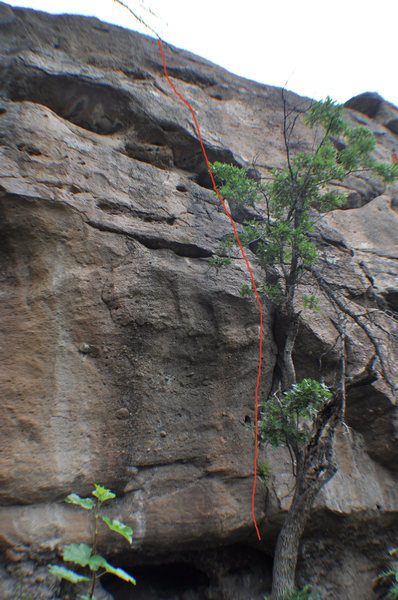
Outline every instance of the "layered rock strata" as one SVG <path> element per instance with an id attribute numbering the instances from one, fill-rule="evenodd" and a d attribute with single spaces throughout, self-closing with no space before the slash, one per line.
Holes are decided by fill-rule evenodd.
<path id="1" fill-rule="evenodd" d="M 118 493 L 110 511 L 134 529 L 133 550 L 101 531 L 103 552 L 142 574 L 135 598 L 262 598 L 269 585 L 273 548 L 292 484 L 288 457 L 282 452 L 266 454 L 273 474 L 267 490 L 259 481 L 254 501 L 263 539 L 257 544 L 251 513 L 254 449 L 252 431 L 259 337 L 259 311 L 254 299 L 240 297 L 239 289 L 250 280 L 242 258 L 234 259 L 231 267 L 216 274 L 208 262 L 232 227 L 212 192 L 192 118 L 165 80 L 159 48 L 153 39 L 90 18 L 50 15 L 0 4 L 0 145 L 1 382 L 1 443 L 0 536 L 3 555 L 0 597 L 12 599 L 19 570 L 35 598 L 56 598 L 44 566 L 66 542 L 88 540 L 88 516 L 61 502 L 68 493 L 88 494 L 96 481 Z M 352 387 L 347 406 L 347 427 L 338 434 L 339 471 L 318 500 L 303 546 L 299 578 L 315 583 L 327 599 L 373 600 L 372 580 L 398 533 L 397 416 L 388 388 L 380 379 Z M 347 206 L 324 217 L 315 233 L 325 276 L 354 307 L 388 312 L 389 351 L 393 353 L 397 335 L 398 261 L 398 187 L 385 190 L 378 181 L 359 175 L 346 181 Z M 261 176 L 284 163 L 281 90 L 239 78 L 201 58 L 172 47 L 164 47 L 169 74 L 196 113 L 209 159 L 255 168 Z M 299 334 L 296 359 L 300 375 L 333 377 L 337 361 L 333 346 L 336 335 L 330 306 L 321 298 L 321 313 L 306 315 Z M 348 103 L 347 120 L 367 125 L 377 137 L 377 157 L 389 161 L 398 148 L 397 109 L 369 93 Z M 276 353 L 272 306 L 264 299 L 264 338 L 260 400 L 267 397 L 272 384 Z M 354 378 L 366 365 L 372 351 L 367 340 L 353 328 L 349 333 L 349 375 Z M 311 148 L 311 132 L 298 122 L 296 148 Z M 288 93 L 288 102 L 301 113 L 311 101 Z M 129 597 L 112 582 L 104 583 L 115 598 Z M 244 218 L 234 206 L 229 207 L 238 222 Z"/>

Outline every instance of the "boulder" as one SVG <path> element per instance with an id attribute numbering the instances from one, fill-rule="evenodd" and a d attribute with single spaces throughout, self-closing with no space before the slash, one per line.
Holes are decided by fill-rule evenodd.
<path id="1" fill-rule="evenodd" d="M 374 118 L 377 114 L 383 102 L 383 98 L 378 93 L 374 92 L 365 92 L 354 97 L 347 101 L 345 104 L 346 107 L 357 111 L 364 114 L 370 118 Z"/>

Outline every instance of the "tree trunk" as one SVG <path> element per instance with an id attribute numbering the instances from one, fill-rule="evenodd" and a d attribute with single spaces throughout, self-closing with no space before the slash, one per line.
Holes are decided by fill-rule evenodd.
<path id="1" fill-rule="evenodd" d="M 290 389 L 292 385 L 296 383 L 296 376 L 294 364 L 292 356 L 295 342 L 299 328 L 301 311 L 297 313 L 290 307 L 284 304 L 276 310 L 273 332 L 278 351 L 277 358 L 278 376 L 275 381 L 271 394 L 280 391 L 286 391 Z"/>
<path id="2" fill-rule="evenodd" d="M 272 595 L 271 600 L 283 600 L 290 591 L 295 588 L 295 574 L 300 541 L 308 516 L 308 511 L 300 510 L 299 503 L 296 502 L 296 493 L 292 505 L 286 517 L 285 521 L 279 534 L 275 551 L 272 581 Z"/>
<path id="3" fill-rule="evenodd" d="M 296 374 L 292 356 L 295 342 L 299 327 L 300 312 L 295 314 L 290 315 L 290 319 L 288 331 L 285 342 L 282 359 L 283 363 L 282 374 L 282 390 L 285 391 L 289 390 L 296 382 Z"/>
<path id="4" fill-rule="evenodd" d="M 303 460 L 298 462 L 298 468 L 295 491 L 292 503 L 278 537 L 274 558 L 271 600 L 283 600 L 289 592 L 295 589 L 295 574 L 301 537 L 314 502 L 320 490 L 333 476 L 338 469 L 334 461 L 333 444 L 335 430 L 341 415 L 341 400 L 340 396 L 331 399 L 319 412 L 314 423 L 311 436 L 306 445 Z"/>

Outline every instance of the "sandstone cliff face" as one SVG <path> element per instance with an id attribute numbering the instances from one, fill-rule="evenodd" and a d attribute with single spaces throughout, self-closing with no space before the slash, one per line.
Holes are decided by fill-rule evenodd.
<path id="1" fill-rule="evenodd" d="M 264 540 L 257 544 L 251 516 L 254 448 L 252 430 L 260 318 L 255 301 L 238 295 L 248 276 L 242 260 L 216 275 L 207 262 L 232 227 L 211 192 L 197 136 L 187 109 L 175 96 L 165 78 L 158 46 L 154 40 L 89 18 L 48 15 L 0 4 L 0 114 L 1 132 L 0 229 L 2 370 L 0 530 L 2 552 L 0 598 L 13 598 L 13 583 L 19 568 L 36 598 L 56 598 L 43 564 L 66 542 L 88 540 L 88 516 L 61 502 L 68 493 L 88 494 L 96 481 L 118 493 L 111 512 L 132 526 L 134 534 L 133 552 L 103 532 L 102 547 L 130 568 L 140 581 L 133 598 L 262 598 L 269 584 L 273 547 L 292 483 L 288 459 L 282 452 L 266 454 L 274 473 L 267 491 L 259 481 L 254 504 Z M 378 379 L 352 389 L 347 408 L 348 429 L 338 435 L 339 470 L 319 499 L 304 541 L 299 578 L 316 584 L 326 599 L 358 600 L 378 598 L 371 585 L 386 550 L 398 541 L 397 412 L 386 386 Z M 200 58 L 174 48 L 164 48 L 168 70 L 178 88 L 194 108 L 210 159 L 248 166 L 253 164 L 262 173 L 284 162 L 281 134 L 282 106 L 280 90 L 239 78 Z M 325 216 L 316 233 L 326 275 L 355 306 L 388 308 L 391 353 L 398 328 L 391 327 L 398 304 L 398 192 L 366 177 L 352 177 L 346 184 L 349 197 L 346 209 Z M 306 315 L 299 335 L 297 357 L 299 374 L 332 377 L 336 363 L 330 307 L 322 300 L 322 313 Z M 346 118 L 369 126 L 377 137 L 377 157 L 388 161 L 398 144 L 395 126 L 398 110 L 378 98 L 369 110 L 369 96 L 352 102 Z M 264 300 L 264 334 L 261 397 L 266 397 L 272 384 L 275 354 L 272 307 Z M 353 377 L 363 369 L 372 353 L 368 342 L 356 330 L 349 331 L 349 373 Z M 300 123 L 296 142 L 303 149 L 312 144 L 311 133 Z M 309 101 L 289 93 L 289 102 L 303 110 Z M 127 598 L 129 592 L 106 583 L 115 598 Z"/>

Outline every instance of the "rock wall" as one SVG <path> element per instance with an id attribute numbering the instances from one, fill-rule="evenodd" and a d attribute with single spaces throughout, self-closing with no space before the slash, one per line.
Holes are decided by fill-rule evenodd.
<path id="1" fill-rule="evenodd" d="M 288 457 L 282 452 L 265 452 L 274 473 L 266 490 L 259 480 L 254 504 L 263 539 L 258 544 L 251 518 L 254 448 L 252 430 L 259 335 L 259 313 L 254 299 L 240 297 L 239 289 L 249 278 L 243 261 L 237 257 L 230 268 L 216 275 L 207 262 L 232 227 L 213 195 L 190 114 L 169 87 L 155 40 L 90 18 L 50 15 L 0 4 L 0 166 L 1 386 L 0 547 L 2 551 L 0 598 L 13 598 L 19 576 L 35 599 L 60 597 L 44 566 L 65 543 L 89 539 L 87 515 L 61 501 L 70 491 L 88 495 L 96 481 L 118 493 L 110 511 L 134 528 L 133 549 L 101 531 L 103 552 L 130 569 L 139 581 L 133 598 L 185 598 L 262 599 L 269 586 L 274 544 L 292 484 Z M 298 579 L 316 584 L 325 599 L 358 600 L 378 598 L 371 585 L 385 554 L 398 538 L 397 444 L 397 411 L 381 379 L 353 388 L 347 407 L 347 428 L 338 435 L 339 471 L 318 500 L 303 545 Z M 164 48 L 169 74 L 195 111 L 210 160 L 255 167 L 262 174 L 283 163 L 281 90 L 239 78 L 199 57 L 172 47 Z M 348 206 L 325 217 L 315 234 L 326 274 L 347 300 L 358 306 L 388 309 L 391 353 L 397 329 L 398 265 L 398 187 L 385 190 L 378 182 L 363 176 L 347 180 Z M 306 315 L 299 335 L 296 358 L 299 374 L 332 377 L 336 364 L 330 307 L 323 300 L 321 313 Z M 351 100 L 346 119 L 368 125 L 377 137 L 377 156 L 388 161 L 398 147 L 395 125 L 398 110 L 373 94 Z M 276 351 L 272 306 L 264 299 L 264 340 L 260 399 L 266 397 L 272 385 Z M 349 331 L 349 371 L 352 378 L 364 368 L 372 351 L 362 335 Z M 313 134 L 298 122 L 296 147 L 310 148 Z M 129 598 L 129 592 L 108 579 L 104 584 L 115 599 Z M 289 92 L 288 101 L 302 112 L 310 102 Z M 231 206 L 236 221 L 243 217 Z"/>

